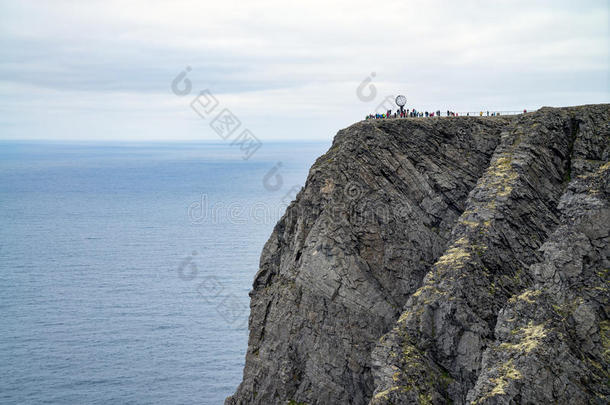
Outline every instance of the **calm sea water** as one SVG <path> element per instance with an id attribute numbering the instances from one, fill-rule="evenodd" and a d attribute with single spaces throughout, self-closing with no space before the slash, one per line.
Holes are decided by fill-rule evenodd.
<path id="1" fill-rule="evenodd" d="M 243 161 L 239 149 L 228 144 L 56 144 L 0 142 L 0 309 L 2 316 L 0 331 L 0 403 L 105 404 L 218 404 L 233 392 L 241 378 L 247 341 L 248 295 L 263 245 L 296 189 L 303 185 L 310 165 L 330 144 L 266 144 L 249 160 Z M 281 185 L 270 170 L 280 161 Z"/>

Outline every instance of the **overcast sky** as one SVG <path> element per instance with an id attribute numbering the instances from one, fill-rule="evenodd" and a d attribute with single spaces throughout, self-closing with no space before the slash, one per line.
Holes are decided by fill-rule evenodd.
<path id="1" fill-rule="evenodd" d="M 222 140 L 208 125 L 213 116 L 203 119 L 190 108 L 190 102 L 205 88 L 220 102 L 217 110 L 227 108 L 261 140 L 328 140 L 340 129 L 364 117 L 389 95 L 406 94 L 409 108 L 464 111 L 534 109 L 544 105 L 557 106 L 610 102 L 609 77 L 609 27 L 608 1 L 390 1 L 251 1 L 56 1 L 0 1 L 0 139 L 155 140 Z M 189 66 L 190 94 L 176 95 L 171 89 L 172 80 Z"/>

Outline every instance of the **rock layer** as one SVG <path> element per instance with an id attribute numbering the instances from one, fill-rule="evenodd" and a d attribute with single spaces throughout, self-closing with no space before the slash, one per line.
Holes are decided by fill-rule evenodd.
<path id="1" fill-rule="evenodd" d="M 226 404 L 303 404 L 478 403 L 565 402 L 574 397 L 576 402 L 607 401 L 608 360 L 608 208 L 610 105 L 598 105 L 556 109 L 547 108 L 517 117 L 473 117 L 364 121 L 339 132 L 330 150 L 313 165 L 305 186 L 275 228 L 263 251 L 251 295 L 250 334 L 243 382 Z"/>

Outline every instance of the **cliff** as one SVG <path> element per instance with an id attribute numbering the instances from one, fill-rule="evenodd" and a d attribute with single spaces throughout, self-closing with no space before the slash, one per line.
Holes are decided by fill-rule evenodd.
<path id="1" fill-rule="evenodd" d="M 431 404 L 586 403 L 608 403 L 610 358 L 609 283 L 610 104 L 563 108 L 543 108 L 534 113 L 508 117 L 466 117 L 364 121 L 338 132 L 330 150 L 313 164 L 305 186 L 276 226 L 263 251 L 251 294 L 250 332 L 243 382 L 226 404 L 387 404 L 410 403 Z"/>

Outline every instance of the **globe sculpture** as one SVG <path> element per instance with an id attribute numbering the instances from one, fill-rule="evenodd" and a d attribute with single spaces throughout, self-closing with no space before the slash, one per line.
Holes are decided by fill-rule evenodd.
<path id="1" fill-rule="evenodd" d="M 405 111 L 403 109 L 406 104 L 406 97 L 403 95 L 398 95 L 395 100 L 396 104 L 400 107 L 401 112 Z"/>

